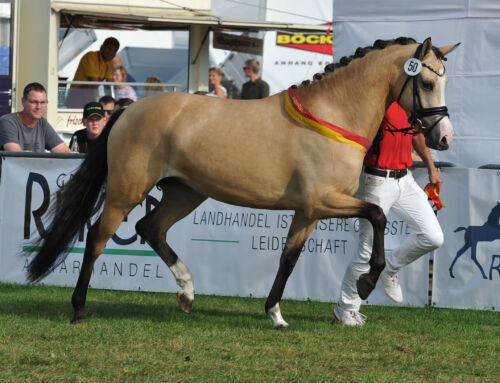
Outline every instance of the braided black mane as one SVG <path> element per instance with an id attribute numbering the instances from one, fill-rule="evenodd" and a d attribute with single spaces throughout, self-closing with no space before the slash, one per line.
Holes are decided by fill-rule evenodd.
<path id="1" fill-rule="evenodd" d="M 340 59 L 338 63 L 333 63 L 326 65 L 323 73 L 315 73 L 312 80 L 305 80 L 299 85 L 292 85 L 292 88 L 305 87 L 311 84 L 312 82 L 321 80 L 324 76 L 333 72 L 338 68 L 346 66 L 354 59 L 363 57 L 371 51 L 384 49 L 388 46 L 397 45 L 408 45 L 417 43 L 417 41 L 410 37 L 399 37 L 399 38 L 388 40 L 376 40 L 372 46 L 362 47 L 358 47 L 353 55 L 349 56 L 345 56 Z M 434 47 L 432 49 L 439 60 L 446 60 L 438 48 Z"/>

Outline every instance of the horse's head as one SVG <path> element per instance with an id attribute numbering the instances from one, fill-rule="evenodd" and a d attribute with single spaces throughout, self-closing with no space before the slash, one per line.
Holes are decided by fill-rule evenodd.
<path id="1" fill-rule="evenodd" d="M 448 110 L 445 103 L 445 90 L 447 79 L 444 63 L 446 55 L 454 50 L 459 44 L 445 46 L 440 48 L 436 48 L 432 46 L 431 38 L 427 38 L 423 43 L 418 46 L 413 57 L 406 61 L 403 68 L 406 78 L 399 94 L 398 101 L 410 116 L 409 121 L 415 128 L 422 131 L 426 138 L 426 144 L 431 148 L 439 150 L 447 150 L 453 138 L 453 128 L 449 119 Z"/>

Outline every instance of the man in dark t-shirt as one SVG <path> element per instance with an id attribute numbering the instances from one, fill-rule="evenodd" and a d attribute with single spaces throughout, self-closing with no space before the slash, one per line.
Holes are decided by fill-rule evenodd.
<path id="1" fill-rule="evenodd" d="M 241 99 L 259 99 L 264 98 L 269 96 L 269 86 L 266 82 L 261 79 L 259 75 L 260 69 L 260 64 L 257 60 L 252 59 L 245 61 L 245 66 L 243 69 L 246 77 L 250 80 L 243 84 L 242 88 Z"/>
<path id="2" fill-rule="evenodd" d="M 43 116 L 46 112 L 47 106 L 47 96 L 45 88 L 40 83 L 30 83 L 24 88 L 22 100 L 23 110 L 19 112 L 5 115 L 0 118 L 0 149 L 7 151 L 24 151 L 43 152 L 46 150 L 53 152 L 72 152 L 69 148 L 58 135 L 53 128 Z"/>

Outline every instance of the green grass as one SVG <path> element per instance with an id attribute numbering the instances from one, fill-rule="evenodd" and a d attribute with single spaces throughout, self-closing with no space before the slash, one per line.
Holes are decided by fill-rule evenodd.
<path id="1" fill-rule="evenodd" d="M 361 310 L 369 317 L 364 328 L 349 328 L 330 322 L 332 304 L 284 300 L 281 310 L 292 328 L 278 331 L 271 328 L 271 322 L 263 313 L 264 300 L 207 296 L 197 296 L 193 312 L 187 316 L 177 308 L 174 294 L 90 290 L 87 303 L 88 322 L 78 325 L 69 325 L 72 310 L 70 300 L 72 289 L 37 286 L 0 285 L 0 382 L 295 382 L 500 382 L 500 318 L 499 313 L 461 310 L 398 308 L 366 306 Z"/>

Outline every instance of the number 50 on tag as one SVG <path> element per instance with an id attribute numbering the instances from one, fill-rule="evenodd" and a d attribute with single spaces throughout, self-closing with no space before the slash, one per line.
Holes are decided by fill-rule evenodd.
<path id="1" fill-rule="evenodd" d="M 422 67 L 422 64 L 420 60 L 416 58 L 411 58 L 406 61 L 404 65 L 404 69 L 405 73 L 409 76 L 414 76 L 418 75 L 421 71 Z"/>

